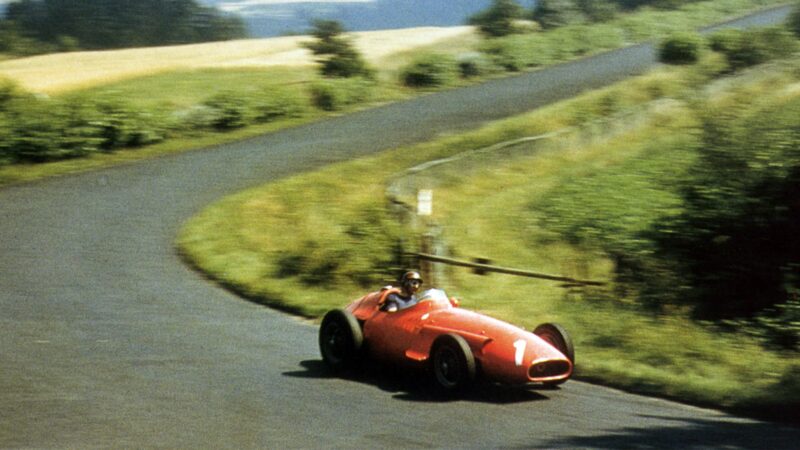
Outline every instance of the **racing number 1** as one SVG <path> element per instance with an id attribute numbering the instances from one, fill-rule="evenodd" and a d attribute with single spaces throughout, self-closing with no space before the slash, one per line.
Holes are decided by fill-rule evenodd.
<path id="1" fill-rule="evenodd" d="M 524 354 L 527 344 L 526 340 L 518 340 L 513 343 L 516 350 L 515 356 L 515 360 L 516 366 L 522 366 L 523 362 Z"/>

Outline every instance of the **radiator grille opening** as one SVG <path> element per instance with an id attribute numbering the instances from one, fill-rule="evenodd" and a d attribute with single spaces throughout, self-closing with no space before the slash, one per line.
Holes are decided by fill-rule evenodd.
<path id="1" fill-rule="evenodd" d="M 532 365 L 529 370 L 529 377 L 534 380 L 539 379 L 550 378 L 565 375 L 569 372 L 570 368 L 569 363 L 565 361 L 546 361 Z"/>

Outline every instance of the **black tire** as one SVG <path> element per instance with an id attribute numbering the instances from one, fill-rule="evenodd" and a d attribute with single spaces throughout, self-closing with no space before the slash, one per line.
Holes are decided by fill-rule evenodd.
<path id="1" fill-rule="evenodd" d="M 550 344 L 568 358 L 573 365 L 575 364 L 575 353 L 572 341 L 568 333 L 561 325 L 554 323 L 545 323 L 536 327 L 536 329 L 532 332 Z M 547 386 L 554 386 L 562 384 L 568 380 L 566 379 L 543 383 Z"/>
<path id="2" fill-rule="evenodd" d="M 344 372 L 353 369 L 360 359 L 363 342 L 363 334 L 357 319 L 349 312 L 345 310 L 331 310 L 324 317 L 320 326 L 319 337 L 319 344 L 322 357 L 327 366 L 335 372 Z"/>
<path id="3" fill-rule="evenodd" d="M 434 342 L 431 349 L 430 358 L 431 369 L 437 385 L 446 392 L 455 392 L 462 391 L 473 383 L 476 377 L 476 364 L 473 353 L 464 338 L 455 334 L 446 334 L 438 337 Z"/>

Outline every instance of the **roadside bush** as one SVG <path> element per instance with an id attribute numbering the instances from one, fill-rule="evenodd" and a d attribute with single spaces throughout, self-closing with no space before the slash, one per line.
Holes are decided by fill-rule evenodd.
<path id="1" fill-rule="evenodd" d="M 709 38 L 709 42 L 711 49 L 724 55 L 727 61 L 730 71 L 734 71 L 760 64 L 776 59 L 788 57 L 799 48 L 798 42 L 790 32 L 782 27 L 770 27 L 756 30 L 727 30 L 716 33 Z"/>
<path id="2" fill-rule="evenodd" d="M 512 40 L 507 38 L 505 39 L 497 39 L 485 42 L 480 47 L 481 52 L 485 53 L 494 66 L 500 67 L 509 72 L 516 72 L 521 70 L 527 66 L 526 57 L 527 53 L 523 47 Z"/>
<path id="3" fill-rule="evenodd" d="M 800 2 L 797 2 L 787 21 L 787 26 L 790 31 L 793 32 L 796 37 L 800 39 Z"/>
<path id="4" fill-rule="evenodd" d="M 202 104 L 211 109 L 212 118 L 211 121 L 211 127 L 219 131 L 228 131 L 248 125 L 249 107 L 247 99 L 240 93 L 229 91 L 225 91 L 214 95 Z"/>
<path id="5" fill-rule="evenodd" d="M 401 71 L 401 81 L 405 86 L 417 88 L 434 87 L 438 87 L 445 86 L 454 82 L 457 76 L 458 67 L 455 61 L 450 55 L 432 54 L 426 54 L 417 58 Z"/>
<path id="6" fill-rule="evenodd" d="M 264 90 L 252 100 L 252 107 L 256 122 L 265 123 L 284 118 L 293 118 L 302 116 L 307 108 L 308 100 L 300 92 L 283 89 L 268 88 Z"/>
<path id="7" fill-rule="evenodd" d="M 15 101 L 10 106 L 6 117 L 10 125 L 10 133 L 7 144 L 8 158 L 15 163 L 37 163 L 58 160 L 85 154 L 86 146 L 78 144 L 80 135 L 69 136 L 67 132 L 66 115 L 59 110 L 61 106 L 50 100 L 41 100 L 31 97 L 27 102 Z M 63 141 L 72 141 L 70 145 L 62 147 Z"/>
<path id="8" fill-rule="evenodd" d="M 210 129 L 213 129 L 213 125 L 217 117 L 217 110 L 205 105 L 201 104 L 185 109 L 176 111 L 172 113 L 169 119 L 169 128 L 180 133 L 189 133 L 198 132 Z"/>
<path id="9" fill-rule="evenodd" d="M 543 29 L 551 29 L 565 26 L 572 23 L 583 22 L 586 18 L 581 10 L 573 0 L 538 0 L 532 15 L 533 20 L 537 21 L 541 25 Z"/>
<path id="10" fill-rule="evenodd" d="M 0 112 L 5 111 L 7 106 L 12 99 L 24 96 L 21 90 L 15 83 L 10 80 L 0 78 Z"/>
<path id="11" fill-rule="evenodd" d="M 136 110 L 123 100 L 114 98 L 104 98 L 96 100 L 92 100 L 94 112 L 84 107 L 85 115 L 93 114 L 97 115 L 92 120 L 91 126 L 99 129 L 99 134 L 102 139 L 100 147 L 105 152 L 127 147 L 138 147 L 159 142 L 165 138 L 164 131 L 155 118 L 144 112 Z M 76 98 L 72 103 L 82 101 Z"/>
<path id="12" fill-rule="evenodd" d="M 0 110 L 0 166 L 13 162 L 10 147 L 10 141 L 12 136 L 11 127 L 9 121 L 4 113 Z"/>
<path id="13" fill-rule="evenodd" d="M 374 86 L 372 81 L 360 78 L 350 78 L 346 79 L 329 79 L 313 83 L 311 87 L 311 94 L 313 103 L 316 107 L 325 111 L 337 111 L 351 105 L 367 101 L 371 96 L 371 91 Z"/>
<path id="14" fill-rule="evenodd" d="M 458 68 L 461 78 L 470 78 L 484 76 L 492 72 L 494 68 L 491 62 L 483 55 L 479 53 L 468 53 L 457 56 L 457 62 Z"/>
<path id="15" fill-rule="evenodd" d="M 522 34 L 513 35 L 495 39 L 482 43 L 480 49 L 495 66 L 503 68 L 508 71 L 518 71 L 526 68 L 543 66 L 571 59 L 575 57 L 602 50 L 617 48 L 624 44 L 624 34 L 621 30 L 610 25 L 601 24 L 590 26 L 577 24 L 560 28 L 544 33 Z"/>
<path id="16" fill-rule="evenodd" d="M 703 44 L 702 38 L 696 33 L 680 33 L 663 40 L 659 47 L 659 60 L 664 63 L 671 64 L 695 64 L 699 59 Z"/>
<path id="17" fill-rule="evenodd" d="M 481 33 L 488 37 L 497 37 L 516 33 L 515 20 L 523 18 L 524 12 L 523 8 L 514 0 L 493 0 L 492 4 L 486 9 L 472 16 L 467 20 L 470 25 L 477 26 Z"/>

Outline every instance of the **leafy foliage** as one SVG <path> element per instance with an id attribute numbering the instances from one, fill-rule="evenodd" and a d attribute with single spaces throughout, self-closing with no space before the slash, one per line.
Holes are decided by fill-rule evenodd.
<path id="1" fill-rule="evenodd" d="M 787 28 L 794 33 L 796 37 L 800 38 L 800 1 L 794 7 L 787 21 Z"/>
<path id="2" fill-rule="evenodd" d="M 36 52 L 40 50 L 104 49 L 179 44 L 233 39 L 247 36 L 244 24 L 240 19 L 224 15 L 212 8 L 201 6 L 194 0 L 138 0 L 134 2 L 122 2 L 114 0 L 73 1 L 69 0 L 21 0 L 8 4 L 2 27 L 6 30 L 13 30 L 13 42 L 12 53 Z"/>
<path id="3" fill-rule="evenodd" d="M 796 98 L 784 104 L 731 108 L 727 105 L 709 110 L 705 115 L 703 126 L 703 142 L 698 162 L 690 172 L 690 181 L 681 191 L 685 208 L 682 214 L 662 224 L 656 238 L 664 256 L 680 261 L 680 271 L 692 293 L 688 300 L 696 305 L 695 311 L 698 316 L 711 318 L 749 316 L 786 302 L 800 285 L 800 241 L 796 232 L 796 224 L 800 222 L 800 126 L 800 100 Z"/>
<path id="4" fill-rule="evenodd" d="M 311 34 L 317 39 L 304 45 L 319 57 L 317 62 L 321 64 L 320 71 L 324 76 L 346 78 L 359 76 L 369 78 L 373 77 L 373 72 L 367 65 L 360 54 L 349 40 L 343 36 L 345 30 L 339 22 L 328 20 L 315 20 Z"/>
<path id="5" fill-rule="evenodd" d="M 516 32 L 514 21 L 520 19 L 524 16 L 524 10 L 515 0 L 493 0 L 492 4 L 485 10 L 476 14 L 469 18 L 468 24 L 477 26 L 481 33 L 489 37 L 494 37 L 505 36 Z"/>
<path id="6" fill-rule="evenodd" d="M 787 29 L 782 27 L 772 27 L 763 29 L 745 30 L 725 30 L 712 35 L 709 39 L 711 49 L 723 54 L 727 60 L 730 71 L 735 71 L 763 63 L 778 58 L 788 57 L 797 50 L 799 46 L 797 41 Z"/>
<path id="7" fill-rule="evenodd" d="M 800 344 L 797 297 L 800 292 L 800 239 L 795 231 L 800 219 L 800 98 L 795 95 L 783 100 L 778 94 L 762 97 L 757 89 L 740 88 L 740 92 L 712 102 L 696 99 L 686 115 L 697 118 L 695 124 L 680 131 L 666 129 L 664 137 L 651 136 L 636 158 L 596 174 L 576 178 L 536 205 L 540 225 L 555 232 L 572 244 L 603 251 L 614 263 L 619 294 L 627 294 L 657 311 L 680 305 L 689 308 L 697 319 L 734 320 L 736 328 L 748 330 L 775 347 L 797 349 Z"/>
<path id="8" fill-rule="evenodd" d="M 312 84 L 311 89 L 312 103 L 318 108 L 325 111 L 338 111 L 350 105 L 366 101 L 370 97 L 373 84 L 373 81 L 360 78 L 349 78 L 347 79 L 329 79 L 316 82 Z"/>
<path id="9" fill-rule="evenodd" d="M 699 58 L 703 43 L 702 39 L 699 34 L 686 32 L 674 35 L 666 39 L 660 44 L 659 51 L 659 61 L 670 64 L 691 64 L 697 62 Z"/>
<path id="10" fill-rule="evenodd" d="M 222 131 L 230 130 L 243 127 L 249 123 L 249 107 L 247 99 L 242 95 L 231 91 L 227 91 L 216 94 L 204 102 L 204 105 L 211 109 L 213 116 L 211 124 L 215 129 Z"/>
<path id="11" fill-rule="evenodd" d="M 0 163 L 38 163 L 86 156 L 92 153 L 110 151 L 125 147 L 136 147 L 157 142 L 164 138 L 164 132 L 148 114 L 135 110 L 121 101 L 113 99 L 90 99 L 74 97 L 57 100 L 36 97 L 26 93 L 5 87 L 0 89 L 0 121 L 3 125 L 1 132 L 4 136 L 0 145 Z"/>
<path id="12" fill-rule="evenodd" d="M 572 0 L 538 0 L 532 16 L 544 29 L 551 29 L 561 27 L 573 23 L 585 21 L 585 17 L 579 6 Z"/>
<path id="13" fill-rule="evenodd" d="M 401 77 L 403 84 L 410 87 L 437 87 L 444 86 L 453 82 L 457 77 L 457 66 L 455 61 L 451 56 L 440 54 L 425 54 L 418 57 L 402 70 Z"/>

